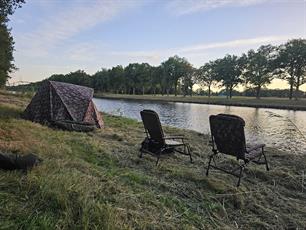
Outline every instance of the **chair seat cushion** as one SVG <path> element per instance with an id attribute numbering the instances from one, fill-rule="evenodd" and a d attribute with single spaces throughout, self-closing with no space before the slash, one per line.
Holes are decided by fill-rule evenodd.
<path id="1" fill-rule="evenodd" d="M 171 146 L 177 146 L 184 145 L 184 143 L 177 141 L 176 141 L 169 139 L 165 139 L 165 141 L 166 145 Z"/>
<path id="2" fill-rule="evenodd" d="M 246 148 L 246 152 L 247 151 L 245 155 L 246 159 L 251 160 L 252 160 L 258 157 L 262 154 L 262 147 L 266 146 L 264 145 L 266 144 L 257 144 L 253 145 L 247 144 Z"/>

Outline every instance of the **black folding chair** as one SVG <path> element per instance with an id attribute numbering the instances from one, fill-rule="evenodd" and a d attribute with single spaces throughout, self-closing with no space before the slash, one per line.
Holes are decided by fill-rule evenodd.
<path id="1" fill-rule="evenodd" d="M 189 145 L 186 141 L 186 138 L 183 136 L 165 136 L 160 122 L 158 114 L 154 111 L 150 110 L 144 110 L 140 112 L 144 127 L 146 135 L 145 140 L 141 143 L 140 153 L 139 157 L 142 157 L 143 153 L 148 153 L 157 157 L 156 165 L 157 165 L 161 156 L 177 152 L 190 157 L 190 162 L 192 162 L 191 150 Z"/>
<path id="2" fill-rule="evenodd" d="M 235 176 L 239 178 L 237 184 L 239 187 L 242 176 L 243 171 L 248 163 L 253 162 L 257 164 L 265 164 L 268 172 L 269 168 L 267 160 L 264 150 L 265 144 L 250 145 L 246 143 L 244 130 L 245 122 L 241 117 L 233 115 L 225 114 L 220 114 L 216 115 L 212 115 L 209 117 L 211 133 L 212 150 L 213 154 L 209 156 L 209 161 L 206 173 L 208 177 L 210 167 L 217 169 L 224 172 Z M 216 157 L 219 153 L 228 155 L 235 156 L 238 162 L 239 166 L 231 171 L 229 171 L 217 166 L 216 161 Z"/>

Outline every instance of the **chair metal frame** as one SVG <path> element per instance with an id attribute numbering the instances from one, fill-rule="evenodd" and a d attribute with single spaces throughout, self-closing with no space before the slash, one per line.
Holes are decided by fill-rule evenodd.
<path id="1" fill-rule="evenodd" d="M 189 156 L 191 164 L 193 162 L 190 145 L 186 142 L 187 138 L 181 135 L 179 136 L 164 136 L 164 134 L 159 118 L 158 114 L 155 111 L 151 110 L 144 110 L 140 112 L 142 113 L 150 113 L 156 117 L 156 122 L 158 122 L 159 130 L 161 135 L 162 143 L 158 142 L 161 145 L 159 150 L 155 153 L 141 147 L 139 157 L 142 158 L 143 154 L 143 153 L 147 153 L 153 156 L 157 157 L 156 163 L 156 167 L 158 165 L 160 158 L 164 155 L 169 155 L 174 153 L 175 152 L 179 153 L 183 155 Z M 148 128 L 145 125 L 143 116 L 141 116 L 142 118 L 145 132 L 147 140 L 155 140 L 150 136 Z M 167 145 L 166 140 L 181 140 L 181 143 L 175 144 L 168 144 Z M 183 147 L 183 151 L 182 151 L 176 148 L 179 147 Z"/>
<path id="2" fill-rule="evenodd" d="M 216 160 L 216 156 L 219 154 L 229 155 L 233 156 L 232 154 L 224 153 L 218 150 L 218 149 L 215 143 L 215 139 L 211 128 L 211 140 L 210 144 L 212 145 L 212 150 L 213 154 L 210 155 L 209 158 L 208 166 L 206 170 L 206 177 L 207 175 L 208 177 L 210 168 L 213 168 L 221 171 L 234 176 L 238 177 L 237 186 L 238 188 L 240 185 L 241 179 L 243 176 L 243 172 L 247 165 L 252 162 L 256 164 L 265 164 L 266 166 L 266 170 L 269 171 L 269 167 L 266 155 L 264 149 L 265 145 L 263 144 L 257 146 L 257 147 L 249 149 L 245 148 L 244 152 L 244 156 L 242 157 L 237 154 L 236 157 L 238 162 L 238 166 L 232 170 L 230 171 L 227 170 L 218 166 L 217 165 Z M 247 157 L 250 152 L 260 148 L 261 148 L 261 152 L 258 157 L 256 157 L 252 159 L 248 159 Z M 237 116 L 230 115 L 226 114 L 218 114 L 221 116 L 225 116 L 235 118 L 233 117 L 237 118 Z M 264 157 L 264 161 L 261 161 L 262 156 Z M 246 142 L 245 141 L 245 145 L 246 147 Z"/>

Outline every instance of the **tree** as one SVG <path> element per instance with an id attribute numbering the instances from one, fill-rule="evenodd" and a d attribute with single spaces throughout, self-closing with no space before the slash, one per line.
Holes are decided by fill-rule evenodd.
<path id="1" fill-rule="evenodd" d="M 13 14 L 16 8 L 20 8 L 25 1 L 26 0 L 0 0 L 0 16 L 8 20 L 7 18 L 8 16 Z"/>
<path id="2" fill-rule="evenodd" d="M 109 90 L 109 70 L 102 68 L 101 70 L 95 73 L 92 77 L 93 86 L 95 90 L 102 92 L 108 92 Z"/>
<path id="3" fill-rule="evenodd" d="M 12 37 L 9 29 L 8 29 L 6 24 L 2 17 L 0 15 L 0 87 L 5 85 L 5 84 L 9 78 L 9 74 L 16 69 L 15 65 L 13 63 L 14 59 L 13 56 L 14 46 L 13 37 Z"/>
<path id="4" fill-rule="evenodd" d="M 188 68 L 186 65 L 185 73 L 183 77 L 182 78 L 181 83 L 183 95 L 184 97 L 189 94 L 191 97 L 192 95 L 192 88 L 194 84 L 194 78 L 196 71 L 196 69 L 192 67 L 191 63 Z"/>
<path id="5" fill-rule="evenodd" d="M 16 8 L 22 7 L 21 6 L 23 2 L 24 4 L 24 0 L 0 0 L 0 87 L 5 85 L 9 77 L 9 73 L 17 69 L 13 63 L 14 59 L 13 57 L 14 45 L 13 38 L 11 35 L 11 30 L 7 27 L 8 17 L 8 16 L 13 14 Z"/>
<path id="6" fill-rule="evenodd" d="M 155 96 L 158 90 L 159 90 L 163 93 L 161 89 L 162 85 L 162 70 L 161 66 L 156 66 L 158 67 L 151 67 L 150 72 L 150 84 L 153 91 L 153 93 Z"/>
<path id="7" fill-rule="evenodd" d="M 260 98 L 260 92 L 263 86 L 267 84 L 271 83 L 272 79 L 273 79 L 272 68 L 271 64 L 274 58 L 273 52 L 275 51 L 275 47 L 274 47 L 270 45 L 265 45 L 267 46 L 262 46 L 257 49 L 257 51 L 251 50 L 248 51 L 245 68 L 243 75 L 245 77 L 246 83 L 252 85 L 250 86 L 255 87 L 256 93 L 256 98 Z"/>
<path id="8" fill-rule="evenodd" d="M 124 71 L 126 80 L 127 80 L 127 84 L 130 88 L 132 90 L 132 94 L 134 95 L 136 94 L 136 90 L 139 82 L 138 76 L 138 72 L 139 64 L 137 63 L 131 63 L 126 67 Z"/>
<path id="9" fill-rule="evenodd" d="M 282 79 L 286 80 L 289 84 L 290 88 L 289 99 L 291 100 L 293 96 L 293 91 L 295 86 L 295 98 L 297 99 L 298 95 L 299 87 L 305 83 L 306 63 L 306 39 L 295 39 L 287 42 L 286 44 L 279 46 L 278 51 L 278 56 L 275 62 L 275 71 L 278 76 Z"/>
<path id="10" fill-rule="evenodd" d="M 212 61 L 209 61 L 211 62 L 205 64 L 199 68 L 196 72 L 196 80 L 199 85 L 208 87 L 208 97 L 212 96 L 211 95 L 211 89 L 212 85 L 216 82 L 217 78 L 216 69 L 216 63 Z"/>
<path id="11" fill-rule="evenodd" d="M 181 58 L 176 55 L 173 57 L 171 57 L 167 60 L 161 64 L 161 66 L 163 70 L 163 74 L 166 85 L 167 94 L 169 94 L 169 89 L 170 85 L 174 85 L 174 93 L 177 97 L 179 79 L 183 78 L 182 77 L 188 73 L 190 65 L 191 65 L 185 58 Z"/>
<path id="12" fill-rule="evenodd" d="M 110 87 L 114 92 L 118 94 L 120 90 L 121 92 L 123 91 L 125 87 L 124 74 L 124 69 L 121 65 L 117 65 L 117 66 L 112 68 L 109 72 L 109 83 Z"/>
<path id="13" fill-rule="evenodd" d="M 50 77 L 49 80 L 58 81 L 74 84 L 90 87 L 92 86 L 92 77 L 82 70 L 78 70 L 74 72 L 70 72 L 70 73 L 65 75 L 61 74 L 55 74 Z"/>
<path id="14" fill-rule="evenodd" d="M 144 96 L 145 92 L 145 88 L 149 86 L 150 79 L 150 75 L 151 67 L 148 63 L 143 63 L 141 64 L 140 64 L 138 69 L 137 72 L 139 83 L 141 86 L 142 93 Z"/>
<path id="15" fill-rule="evenodd" d="M 215 62 L 215 66 L 214 70 L 216 74 L 216 78 L 226 90 L 227 98 L 232 98 L 232 94 L 233 90 L 238 84 L 242 82 L 242 80 L 241 76 L 244 64 L 244 58 L 239 58 L 238 56 L 232 55 L 226 55 L 225 57 L 221 59 L 217 59 Z"/>

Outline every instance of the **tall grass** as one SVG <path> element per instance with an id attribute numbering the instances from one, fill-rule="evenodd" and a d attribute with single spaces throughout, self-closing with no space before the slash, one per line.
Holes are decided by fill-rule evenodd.
<path id="1" fill-rule="evenodd" d="M 16 152 L 20 154 L 33 153 L 44 159 L 43 163 L 25 175 L 18 171 L 9 172 L 0 170 L 0 229 L 189 229 L 193 228 L 210 229 L 230 229 L 234 228 L 249 229 L 267 229 L 304 228 L 306 224 L 306 193 L 302 192 L 301 173 L 305 169 L 306 155 L 292 155 L 269 148 L 267 152 L 272 171 L 266 172 L 264 167 L 250 165 L 240 188 L 235 187 L 236 178 L 213 170 L 208 178 L 204 175 L 210 149 L 207 145 L 208 137 L 195 132 L 166 127 L 166 133 L 185 134 L 190 140 L 194 156 L 195 164 L 190 164 L 186 156 L 175 155 L 161 160 L 160 166 L 156 167 L 154 158 L 146 155 L 141 160 L 138 156 L 139 144 L 144 136 L 141 124 L 133 120 L 104 114 L 106 128 L 90 133 L 79 133 L 58 130 L 20 119 L 20 115 L 30 99 L 1 94 L 0 99 L 0 152 Z M 225 160 L 224 166 L 231 161 Z"/>

